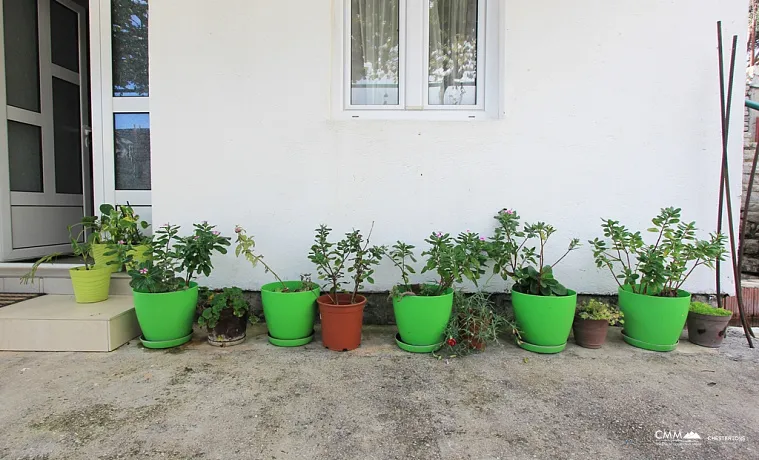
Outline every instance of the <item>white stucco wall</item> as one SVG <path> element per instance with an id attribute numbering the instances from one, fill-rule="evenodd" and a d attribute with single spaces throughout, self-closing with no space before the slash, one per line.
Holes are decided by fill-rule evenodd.
<path id="1" fill-rule="evenodd" d="M 743 48 L 747 17 L 745 0 L 642 0 L 621 4 L 604 0 L 504 0 L 504 119 L 472 122 L 401 121 L 333 121 L 330 117 L 332 6 L 330 1 L 227 0 L 223 2 L 150 0 L 150 62 L 154 222 L 190 223 L 206 219 L 230 235 L 235 224 L 247 226 L 267 260 L 287 278 L 315 270 L 307 259 L 314 228 L 325 222 L 341 234 L 355 226 L 367 230 L 375 220 L 374 241 L 387 244 L 402 239 L 424 247 L 423 239 L 433 230 L 456 232 L 467 229 L 488 234 L 494 229 L 492 215 L 504 206 L 516 209 L 529 221 L 544 220 L 558 227 L 550 252 L 558 255 L 574 235 L 585 241 L 600 234 L 600 217 L 611 217 L 643 230 L 662 206 L 677 205 L 706 232 L 715 230 L 720 153 L 720 125 L 715 22 L 722 19 L 727 37 L 736 32 Z M 609 273 L 596 270 L 588 244 L 557 267 L 557 275 L 568 286 L 589 294 L 616 291 Z M 208 284 L 257 288 L 271 277 L 230 256 L 215 259 L 217 268 Z M 740 203 L 743 73 L 739 68 L 730 141 L 733 203 Z M 696 293 L 714 291 L 713 274 L 705 270 L 696 272 L 687 287 Z M 398 277 L 387 263 L 379 272 L 374 289 L 388 289 Z"/>

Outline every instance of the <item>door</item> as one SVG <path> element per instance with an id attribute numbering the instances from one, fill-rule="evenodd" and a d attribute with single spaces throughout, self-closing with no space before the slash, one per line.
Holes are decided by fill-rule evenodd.
<path id="1" fill-rule="evenodd" d="M 2 0 L 0 79 L 0 107 L 4 108 L 5 116 L 0 118 L 0 261 L 35 258 L 54 252 L 70 251 L 67 226 L 79 222 L 83 216 L 91 213 L 92 201 L 90 162 L 87 39 L 87 16 L 85 7 L 71 0 Z"/>

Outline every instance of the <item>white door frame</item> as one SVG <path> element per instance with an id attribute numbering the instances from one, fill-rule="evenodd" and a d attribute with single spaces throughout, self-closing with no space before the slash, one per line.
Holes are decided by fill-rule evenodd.
<path id="1" fill-rule="evenodd" d="M 87 24 L 85 8 L 71 0 L 54 0 L 78 14 L 79 48 L 79 69 L 78 73 L 52 63 L 50 4 L 49 0 L 37 0 L 38 46 L 40 98 L 40 113 L 7 106 L 5 83 L 5 58 L 3 42 L 4 21 L 0 7 L 0 110 L 5 112 L 0 118 L 0 200 L 0 261 L 36 257 L 40 255 L 41 247 L 14 248 L 12 234 L 12 206 L 44 206 L 82 208 L 82 214 L 88 214 L 92 189 L 86 128 L 90 123 L 88 98 L 89 94 L 87 73 L 88 65 L 86 49 Z M 69 194 L 57 193 L 55 187 L 55 169 L 53 99 L 52 85 L 53 77 L 75 84 L 80 88 L 80 114 L 82 161 L 82 194 Z M 10 191 L 10 186 L 7 120 L 16 121 L 40 127 L 43 165 L 43 192 L 20 192 Z M 70 251 L 70 243 L 43 246 L 46 253 Z"/>
<path id="2" fill-rule="evenodd" d="M 115 167 L 115 148 L 114 115 L 120 113 L 149 113 L 149 97 L 113 97 L 113 73 L 111 0 L 92 0 L 90 4 L 90 34 L 92 70 L 93 138 L 93 161 L 95 210 L 103 203 L 120 204 L 129 204 L 136 207 L 150 207 L 152 191 L 148 190 L 116 190 Z"/>

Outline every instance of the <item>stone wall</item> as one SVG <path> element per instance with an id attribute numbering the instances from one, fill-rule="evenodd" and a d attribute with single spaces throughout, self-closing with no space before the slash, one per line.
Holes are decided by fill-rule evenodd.
<path id="1" fill-rule="evenodd" d="M 747 216 L 740 216 L 747 219 L 747 233 L 744 244 L 745 248 L 742 273 L 759 274 L 759 177 L 757 177 L 752 187 L 750 208 Z M 741 209 L 742 214 L 744 200 L 748 195 L 748 185 L 754 154 L 756 149 L 757 121 L 759 117 L 759 112 L 755 110 L 750 110 L 746 108 L 744 114 L 744 144 L 743 187 Z M 755 101 L 759 101 L 759 70 L 755 67 L 752 69 L 748 69 L 747 76 L 746 97 Z"/>

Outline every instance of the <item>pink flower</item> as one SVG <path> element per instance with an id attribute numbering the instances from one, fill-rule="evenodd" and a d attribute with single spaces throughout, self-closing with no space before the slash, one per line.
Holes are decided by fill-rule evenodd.
<path id="1" fill-rule="evenodd" d="M 511 215 L 512 213 L 513 215 L 513 211 L 511 210 L 506 210 L 506 213 Z"/>
<path id="2" fill-rule="evenodd" d="M 236 232 L 234 233 L 241 233 L 243 229 L 242 228 L 242 227 L 238 225 L 239 226 L 236 226 L 234 231 Z"/>
<path id="3" fill-rule="evenodd" d="M 193 239 L 198 240 L 199 239 L 199 235 L 198 237 L 197 235 L 193 237 Z"/>
<path id="4" fill-rule="evenodd" d="M 481 236 L 480 239 L 480 241 L 485 241 L 485 237 L 483 236 Z"/>
<path id="5" fill-rule="evenodd" d="M 467 228 L 466 233 L 470 233 L 470 230 L 468 229 Z"/>
<path id="6" fill-rule="evenodd" d="M 120 245 L 124 245 L 125 243 L 125 241 L 123 240 L 119 240 L 118 243 Z"/>
<path id="7" fill-rule="evenodd" d="M 437 232 L 436 236 L 439 238 L 442 237 L 442 233 L 441 232 Z"/>
<path id="8" fill-rule="evenodd" d="M 219 236 L 220 234 L 220 232 L 218 231 L 214 231 L 211 233 L 215 236 Z"/>
<path id="9" fill-rule="evenodd" d="M 147 274 L 148 273 L 148 269 L 147 268 L 143 268 L 139 270 L 139 273 L 143 274 Z"/>

